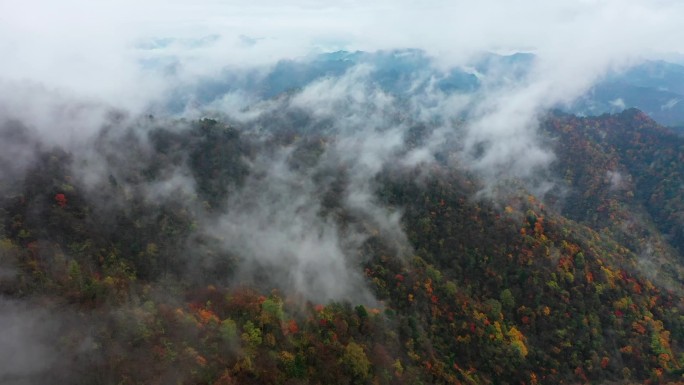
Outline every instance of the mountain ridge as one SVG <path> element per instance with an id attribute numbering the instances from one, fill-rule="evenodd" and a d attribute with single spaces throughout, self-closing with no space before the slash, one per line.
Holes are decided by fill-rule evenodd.
<path id="1" fill-rule="evenodd" d="M 349 205 L 345 194 L 353 180 L 352 168 L 330 156 L 336 138 L 286 127 L 262 142 L 250 134 L 249 126 L 237 127 L 206 118 L 187 124 L 148 118 L 128 129 L 104 131 L 95 144 L 107 170 L 102 179 L 88 184 L 81 154 L 43 146 L 25 171 L 17 190 L 5 190 L 1 205 L 2 294 L 13 302 L 33 298 L 43 309 L 61 308 L 64 315 L 55 314 L 69 340 L 54 342 L 72 363 L 47 368 L 24 377 L 35 381 L 51 377 L 74 383 L 197 383 L 201 384 L 412 383 L 543 383 L 586 382 L 663 383 L 680 380 L 684 331 L 680 238 L 660 234 L 681 230 L 683 221 L 675 215 L 684 198 L 668 189 L 668 179 L 681 180 L 681 140 L 636 109 L 617 114 L 585 119 L 561 113 L 544 119 L 541 132 L 557 140 L 559 187 L 542 200 L 519 186 L 505 186 L 497 199 L 477 198 L 481 180 L 450 163 L 447 152 L 428 171 L 387 164 L 372 182 L 376 205 L 401 214 L 400 223 L 409 248 L 394 241 L 391 228 Z M 281 262 L 250 255 L 247 249 L 230 249 L 239 238 L 230 238 L 234 226 L 208 231 L 233 217 L 256 234 L 261 245 L 272 241 L 259 228 L 280 221 L 277 212 L 292 210 L 316 224 L 326 223 L 348 242 L 349 265 L 376 300 L 364 303 L 363 297 L 313 303 L 295 282 L 296 259 L 285 253 Z M 252 228 L 243 212 L 224 203 L 235 199 L 256 216 L 259 204 L 278 197 L 267 192 L 263 201 L 255 187 L 306 195 L 305 205 L 265 212 L 269 221 Z M 285 150 L 284 170 L 291 180 L 272 180 L 267 168 L 260 170 L 261 154 L 277 154 Z M 37 312 L 31 305 L 20 311 L 8 303 L 1 304 L 22 320 Z M 638 248 L 645 238 L 652 244 L 651 258 Z M 317 242 L 328 243 L 328 234 L 311 228 Z M 257 250 L 275 253 L 288 242 L 280 238 L 275 247 Z M 74 316 L 90 327 L 81 330 L 67 320 Z M 34 146 L 30 132 L 20 142 Z M 294 182 L 312 175 L 311 185 Z M 650 201 L 663 192 L 660 206 Z M 288 227 L 302 226 L 293 216 Z M 652 190 L 651 177 L 661 181 Z"/>
<path id="2" fill-rule="evenodd" d="M 486 53 L 477 55 L 466 64 L 446 70 L 438 69 L 426 52 L 416 49 L 371 52 L 355 52 L 339 51 L 321 54 L 299 59 L 282 60 L 263 72 L 236 73 L 226 70 L 220 79 L 210 79 L 181 89 L 184 94 L 194 94 L 197 102 L 203 105 L 210 104 L 234 92 L 245 92 L 261 98 L 272 98 L 295 91 L 320 80 L 340 77 L 355 66 L 364 65 L 372 68 L 370 79 L 387 93 L 405 98 L 429 86 L 446 94 L 475 94 L 484 87 L 495 87 L 514 86 L 523 82 L 533 69 L 538 57 L 531 53 L 516 53 L 509 55 Z M 589 116 L 596 116 L 606 113 L 616 113 L 629 108 L 639 108 L 660 123 L 669 126 L 681 126 L 684 122 L 684 84 L 684 66 L 663 61 L 646 60 L 623 71 L 610 72 L 601 77 L 591 88 L 568 106 L 555 106 L 567 112 Z M 188 101 L 178 93 L 170 102 L 175 110 Z"/>

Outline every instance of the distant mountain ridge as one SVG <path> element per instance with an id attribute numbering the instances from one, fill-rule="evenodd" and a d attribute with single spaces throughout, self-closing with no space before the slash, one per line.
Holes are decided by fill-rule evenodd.
<path id="1" fill-rule="evenodd" d="M 469 94 L 480 90 L 486 82 L 487 86 L 513 84 L 524 80 L 535 61 L 535 55 L 530 53 L 516 53 L 509 55 L 489 53 L 482 54 L 467 66 L 446 71 L 438 70 L 425 52 L 415 49 L 382 51 L 372 53 L 340 51 L 316 55 L 308 58 L 293 60 L 281 60 L 265 74 L 254 71 L 235 73 L 227 70 L 220 79 L 208 79 L 182 89 L 172 99 L 172 104 L 179 108 L 188 102 L 187 94 L 194 95 L 197 105 L 209 104 L 232 92 L 245 92 L 259 98 L 272 98 L 284 93 L 294 92 L 320 79 L 339 77 L 356 65 L 371 65 L 370 79 L 385 92 L 402 97 L 410 96 L 431 87 L 446 94 L 460 93 Z M 663 61 L 646 61 L 621 73 L 611 73 L 592 87 L 587 93 L 580 97 L 569 107 L 558 106 L 570 113 L 588 116 L 619 112 L 629 108 L 637 108 L 646 113 L 659 123 L 668 126 L 684 126 L 684 66 Z"/>
<path id="2" fill-rule="evenodd" d="M 661 124 L 668 126 L 680 126 L 684 124 L 684 66 L 663 61 L 647 61 L 619 74 L 612 74 L 596 85 L 585 95 L 577 101 L 571 110 L 571 112 L 589 115 L 597 115 L 608 112 L 614 113 L 626 108 L 637 108 L 644 112 Z"/>

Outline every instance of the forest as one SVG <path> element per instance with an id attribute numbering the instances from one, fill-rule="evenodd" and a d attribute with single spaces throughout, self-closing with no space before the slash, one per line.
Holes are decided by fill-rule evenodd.
<path id="1" fill-rule="evenodd" d="M 506 180 L 489 189 L 478 175 L 461 166 L 453 148 L 442 147 L 431 163 L 358 163 L 355 149 L 365 144 L 327 132 L 325 121 L 317 123 L 320 130 L 301 129 L 313 118 L 297 111 L 250 125 L 220 119 L 170 120 L 149 116 L 129 121 L 116 116 L 96 136 L 89 151 L 45 145 L 31 128 L 17 121 L 4 123 L 0 135 L 5 143 L 31 152 L 30 158 L 4 153 L 0 183 L 0 326 L 13 333 L 1 337 L 0 359 L 8 363 L 1 383 L 142 384 L 570 384 L 585 383 L 672 384 L 684 382 L 684 139 L 634 108 L 617 114 L 586 118 L 553 111 L 542 118 L 539 131 L 556 156 L 548 172 L 551 187 L 540 193 L 521 182 Z M 405 154 L 425 142 L 434 128 L 416 123 L 393 150 Z M 18 344 L 25 345 L 26 356 L 11 353 Z"/>

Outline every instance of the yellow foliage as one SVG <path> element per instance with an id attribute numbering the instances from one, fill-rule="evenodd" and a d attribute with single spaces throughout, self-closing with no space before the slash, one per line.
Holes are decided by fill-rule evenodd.
<path id="1" fill-rule="evenodd" d="M 522 356 L 526 357 L 528 353 L 528 350 L 524 342 L 525 336 L 514 326 L 508 331 L 508 335 L 511 339 L 511 345 L 517 348 Z"/>
<path id="2" fill-rule="evenodd" d="M 361 378 L 367 378 L 371 367 L 371 363 L 368 359 L 362 346 L 351 341 L 345 348 L 341 361 L 341 362 L 352 374 Z"/>
<path id="3" fill-rule="evenodd" d="M 627 309 L 630 305 L 632 303 L 631 298 L 627 297 L 624 297 L 614 302 L 614 306 L 616 309 L 623 310 Z"/>
<path id="4" fill-rule="evenodd" d="M 1 240 L 0 238 L 0 250 L 7 252 L 10 251 L 15 251 L 17 248 L 11 240 L 6 238 L 2 238 Z"/>
<path id="5" fill-rule="evenodd" d="M 611 288 L 616 288 L 615 281 L 616 276 L 614 272 L 604 266 L 601 266 L 601 270 L 603 271 L 605 277 L 609 284 Z"/>
<path id="6" fill-rule="evenodd" d="M 291 353 L 287 351 L 282 351 L 279 353 L 279 357 L 282 362 L 286 364 L 288 364 L 294 362 L 295 358 L 295 356 Z"/>
<path id="7" fill-rule="evenodd" d="M 528 351 L 525 345 L 522 341 L 513 341 L 511 344 L 512 346 L 516 348 L 523 357 L 526 357 L 528 353 Z"/>
<path id="8" fill-rule="evenodd" d="M 276 345 L 276 341 L 275 336 L 271 333 L 267 333 L 265 337 L 266 342 L 269 346 L 273 346 L 272 347 Z"/>
<path id="9" fill-rule="evenodd" d="M 392 366 L 395 370 L 395 375 L 398 377 L 402 375 L 404 370 L 404 369 L 399 359 L 396 359 Z"/>
<path id="10" fill-rule="evenodd" d="M 494 322 L 494 327 L 496 331 L 495 336 L 494 334 L 495 339 L 500 341 L 504 339 L 504 336 L 502 331 L 501 324 L 497 321 Z"/>
<path id="11" fill-rule="evenodd" d="M 456 341 L 460 343 L 468 343 L 471 341 L 471 337 L 470 335 L 466 335 L 464 336 L 458 336 L 456 337 Z"/>

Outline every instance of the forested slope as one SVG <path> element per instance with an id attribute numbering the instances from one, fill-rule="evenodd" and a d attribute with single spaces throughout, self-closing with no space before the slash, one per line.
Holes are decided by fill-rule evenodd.
<path id="1" fill-rule="evenodd" d="M 497 197 L 483 197 L 477 177 L 444 161 L 417 168 L 385 164 L 368 188 L 374 203 L 399 217 L 401 236 L 349 203 L 354 168 L 326 154 L 336 138 L 287 128 L 263 139 L 246 126 L 223 124 L 210 118 L 190 123 L 144 119 L 123 132 L 104 129 L 93 144 L 97 157 L 39 144 L 31 130 L 16 122 L 3 128 L 3 136 L 37 154 L 23 165 L 6 171 L 0 202 L 0 287 L 5 317 L 34 321 L 34 343 L 50 364 L 0 373 L 0 382 L 23 384 L 44 381 L 90 384 L 453 384 L 664 383 L 682 381 L 684 323 L 681 270 L 684 220 L 682 141 L 635 110 L 596 118 L 551 115 L 542 127 L 556 151 L 556 188 L 546 197 L 536 197 L 518 186 Z M 358 296 L 320 301 L 297 287 L 311 288 L 282 272 L 288 265 L 263 257 L 253 262 L 247 249 L 226 247 L 251 235 L 229 236 L 231 216 L 250 227 L 250 215 L 267 202 L 278 202 L 281 186 L 313 196 L 311 212 L 303 205 L 293 210 L 292 227 L 298 227 L 295 215 L 314 218 L 313 239 L 328 242 L 327 228 L 335 229 L 335 239 L 357 245 L 346 262 L 361 278 Z M 267 154 L 285 154 L 278 165 L 287 171 L 277 185 L 265 183 L 272 175 L 260 165 Z M 278 252 L 278 242 L 290 242 L 260 231 L 266 222 L 257 222 L 255 241 L 275 246 L 262 249 Z M 260 190 L 274 189 L 261 200 L 251 200 Z M 278 222 L 281 214 L 268 212 L 267 221 Z"/>

